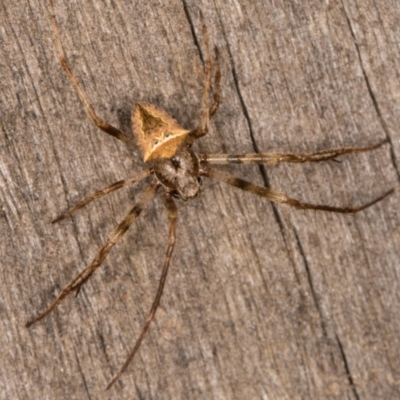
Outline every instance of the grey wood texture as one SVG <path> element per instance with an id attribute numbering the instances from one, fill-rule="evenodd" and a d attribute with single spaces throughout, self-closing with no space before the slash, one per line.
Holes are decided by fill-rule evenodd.
<path id="1" fill-rule="evenodd" d="M 160 309 L 132 365 L 112 390 L 105 392 L 104 387 L 123 364 L 136 339 L 155 294 L 167 241 L 166 214 L 159 197 L 152 203 L 78 295 L 70 297 L 46 319 L 28 330 L 23 325 L 53 301 L 64 285 L 88 264 L 111 230 L 130 209 L 144 185 L 123 190 L 99 200 L 57 225 L 50 223 L 58 214 L 98 189 L 142 169 L 141 156 L 94 127 L 87 118 L 77 96 L 57 61 L 47 2 L 43 0 L 20 0 L 0 3 L 0 180 L 1 212 L 0 399 L 400 399 L 400 217 L 399 213 L 400 95 L 400 3 L 396 0 L 291 1 L 247 0 L 56 1 L 55 7 L 67 58 L 100 116 L 130 134 L 130 113 L 136 102 L 149 102 L 165 109 L 185 127 L 193 128 L 198 120 L 203 81 L 201 56 L 204 52 L 198 10 L 205 14 L 211 42 L 220 48 L 222 73 L 222 103 L 208 135 L 196 144 L 196 151 L 241 153 L 259 151 L 310 152 L 330 147 L 368 145 L 387 138 L 390 143 L 371 153 L 342 157 L 340 161 L 308 165 L 282 165 L 271 168 L 240 166 L 226 168 L 239 176 L 309 202 L 336 205 L 363 204 L 393 187 L 396 194 L 354 217 L 281 207 L 218 183 L 205 180 L 200 198 L 179 205 L 178 240 Z"/>

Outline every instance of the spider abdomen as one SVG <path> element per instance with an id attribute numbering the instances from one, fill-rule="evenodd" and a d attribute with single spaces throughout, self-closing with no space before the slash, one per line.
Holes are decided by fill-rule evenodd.
<path id="1" fill-rule="evenodd" d="M 132 113 L 132 121 L 133 131 L 144 158 L 144 162 L 148 162 L 157 159 L 165 159 L 173 156 L 189 134 L 191 132 L 184 129 L 172 118 L 163 110 L 151 104 L 137 104 Z"/>

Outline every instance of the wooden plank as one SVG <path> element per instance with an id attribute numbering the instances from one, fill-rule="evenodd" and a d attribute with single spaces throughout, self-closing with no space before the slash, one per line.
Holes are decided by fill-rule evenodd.
<path id="1" fill-rule="evenodd" d="M 122 191 L 99 200 L 55 226 L 49 221 L 93 191 L 142 169 L 140 151 L 131 151 L 96 129 L 87 118 L 73 88 L 57 62 L 47 3 L 36 0 L 0 5 L 1 30 L 0 175 L 2 212 L 0 222 L 1 279 L 2 283 L 0 342 L 2 350 L 0 398 L 117 399 L 238 399 L 249 398 L 393 399 L 399 397 L 400 356 L 399 270 L 400 222 L 398 193 L 354 217 L 278 207 L 224 185 L 204 180 L 201 197 L 179 205 L 178 239 L 164 296 L 154 322 L 127 374 L 107 393 L 103 389 L 121 366 L 132 347 L 154 297 L 167 240 L 166 214 L 160 198 L 151 205 L 76 298 L 70 297 L 44 321 L 27 330 L 24 323 L 48 306 L 66 283 L 89 262 L 110 231 L 130 209 L 144 185 Z M 220 48 L 222 72 L 222 103 L 208 135 L 196 145 L 199 153 L 273 151 L 313 152 L 328 147 L 368 145 L 387 138 L 390 143 L 371 153 L 343 157 L 340 161 L 309 165 L 284 165 L 268 168 L 237 166 L 228 169 L 243 178 L 272 187 L 302 200 L 333 205 L 363 204 L 399 184 L 400 59 L 400 7 L 397 1 L 347 0 L 340 2 L 191 1 L 55 2 L 66 56 L 100 116 L 130 134 L 130 112 L 136 102 L 149 102 L 163 108 L 188 129 L 197 124 L 202 90 L 202 43 L 199 10 L 204 12 L 212 43 Z"/>

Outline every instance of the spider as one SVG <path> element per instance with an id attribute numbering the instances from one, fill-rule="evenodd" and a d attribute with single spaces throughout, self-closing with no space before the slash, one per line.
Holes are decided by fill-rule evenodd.
<path id="1" fill-rule="evenodd" d="M 91 263 L 71 281 L 67 284 L 54 302 L 41 314 L 26 324 L 27 328 L 46 316 L 74 291 L 78 294 L 82 286 L 102 263 L 113 246 L 117 244 L 124 234 L 139 216 L 142 210 L 153 200 L 157 193 L 161 192 L 167 212 L 169 222 L 168 245 L 156 295 L 138 338 L 133 348 L 121 369 L 108 384 L 107 390 L 119 379 L 133 359 L 155 315 L 163 292 L 176 239 L 176 230 L 178 213 L 175 199 L 187 201 L 199 195 L 201 186 L 201 178 L 206 177 L 228 184 L 276 203 L 286 204 L 299 209 L 309 209 L 348 214 L 356 213 L 382 200 L 393 192 L 393 188 L 370 202 L 358 207 L 339 207 L 306 203 L 292 198 L 281 192 L 254 184 L 212 167 L 213 164 L 275 164 L 283 162 L 294 163 L 316 162 L 334 160 L 339 156 L 344 154 L 370 151 L 383 145 L 387 140 L 382 141 L 374 145 L 361 147 L 327 149 L 311 154 L 273 153 L 247 154 L 196 154 L 192 148 L 194 142 L 208 133 L 210 120 L 216 113 L 220 103 L 220 84 L 221 76 L 218 51 L 215 47 L 215 69 L 213 89 L 213 103 L 209 105 L 213 65 L 207 30 L 203 15 L 200 11 L 200 17 L 206 57 L 204 64 L 204 84 L 199 123 L 195 129 L 190 131 L 183 128 L 164 111 L 151 104 L 137 104 L 132 113 L 132 125 L 135 139 L 143 154 L 144 162 L 153 162 L 152 166 L 126 179 L 112 184 L 98 191 L 52 221 L 52 224 L 62 220 L 94 200 L 128 185 L 136 183 L 150 176 L 154 177 L 131 210 L 110 234 L 106 242 L 97 252 Z M 86 94 L 73 73 L 64 54 L 54 10 L 53 1 L 49 0 L 51 17 L 58 59 L 79 97 L 90 120 L 101 130 L 130 146 L 134 144 L 132 138 L 98 117 Z"/>

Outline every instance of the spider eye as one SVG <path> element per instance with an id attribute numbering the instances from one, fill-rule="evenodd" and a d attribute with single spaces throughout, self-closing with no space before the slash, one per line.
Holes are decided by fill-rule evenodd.
<path id="1" fill-rule="evenodd" d="M 165 137 L 166 138 L 170 137 L 172 135 L 168 132 L 166 132 Z"/>
<path id="2" fill-rule="evenodd" d="M 153 143 L 154 147 L 155 146 L 159 144 L 159 141 L 158 140 L 154 140 Z"/>
<path id="3" fill-rule="evenodd" d="M 177 168 L 181 165 L 180 164 L 177 158 L 176 157 L 172 157 L 174 158 L 171 158 L 171 161 L 173 165 Z"/>

